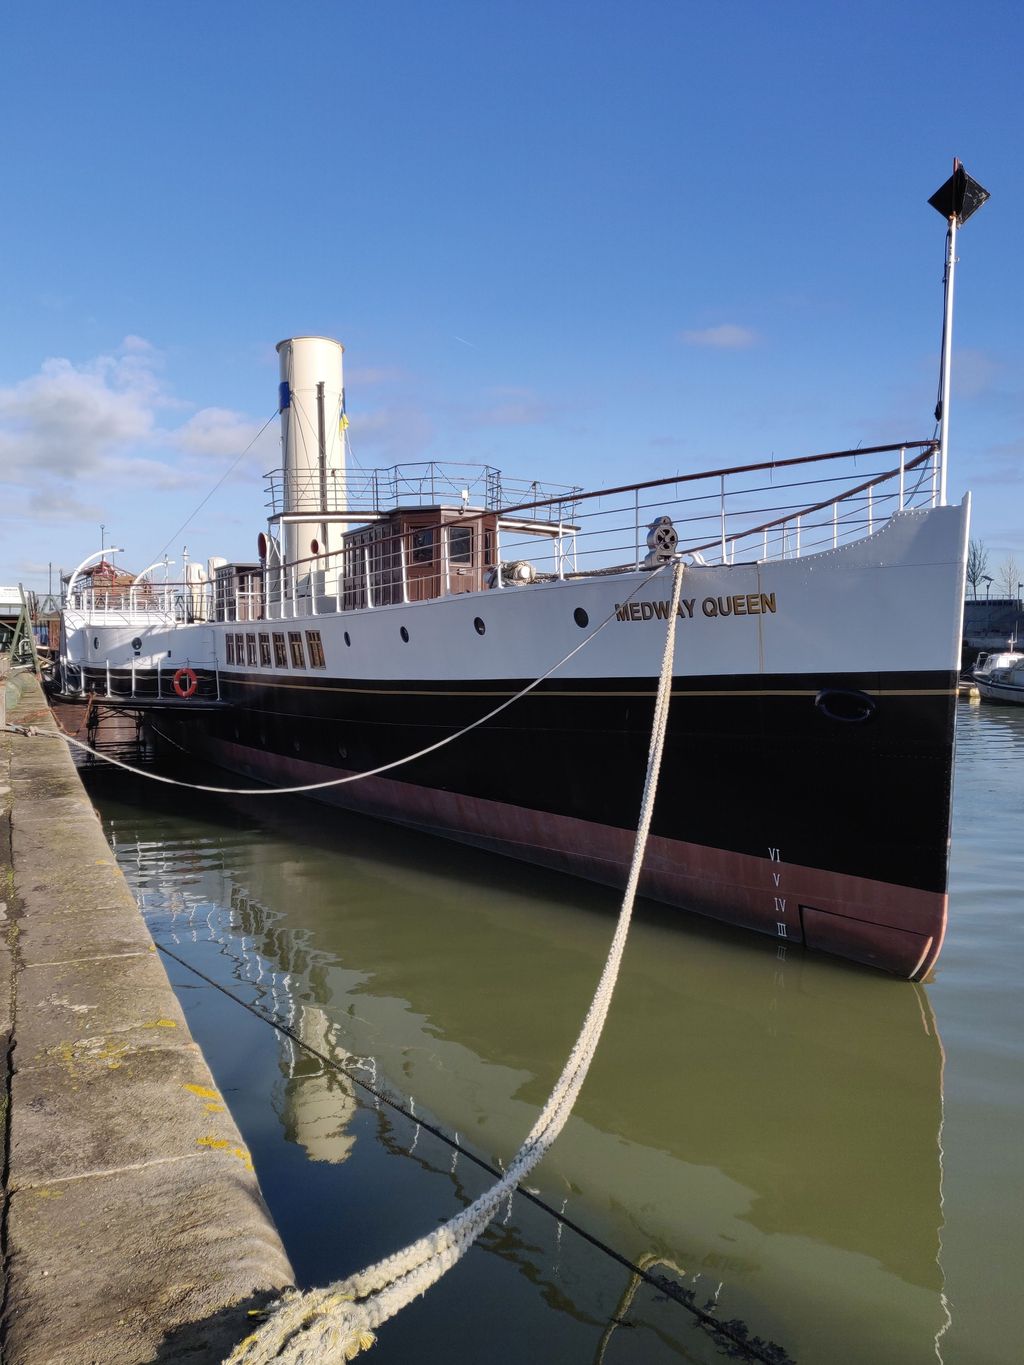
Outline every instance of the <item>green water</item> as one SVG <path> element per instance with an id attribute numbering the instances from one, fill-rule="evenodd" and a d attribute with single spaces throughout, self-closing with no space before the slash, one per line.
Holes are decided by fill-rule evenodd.
<path id="1" fill-rule="evenodd" d="M 622 1254 L 692 1291 L 696 1301 L 807 1365 L 830 1362 L 1019 1362 L 1024 1355 L 1016 1306 L 1017 1268 L 1024 1264 L 1021 898 L 1024 875 L 1024 712 L 960 705 L 950 934 L 935 978 L 922 988 L 647 905 L 640 906 L 604 1039 L 571 1121 L 530 1184 L 544 1199 Z M 125 872 L 157 940 L 244 999 L 272 1008 L 302 1038 L 492 1162 L 507 1161 L 530 1127 L 574 1039 L 607 951 L 618 901 L 614 893 L 296 800 L 199 799 L 104 771 L 87 779 Z M 251 1148 L 262 1187 L 302 1284 L 324 1283 L 397 1249 L 464 1206 L 489 1179 L 413 1121 L 393 1112 L 173 961 L 166 962 L 192 1028 Z M 457 1268 L 380 1333 L 376 1361 L 710 1362 L 726 1356 L 687 1311 L 518 1196 Z"/>

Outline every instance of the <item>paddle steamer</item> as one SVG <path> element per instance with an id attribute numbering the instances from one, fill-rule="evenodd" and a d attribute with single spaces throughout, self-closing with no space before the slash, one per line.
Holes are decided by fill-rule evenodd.
<path id="1" fill-rule="evenodd" d="M 946 489 L 950 315 L 955 235 L 975 184 L 957 168 L 938 207 L 949 220 L 942 408 L 938 438 L 758 462 L 593 491 L 511 482 L 493 467 L 410 465 L 364 474 L 348 468 L 341 344 L 302 336 L 279 343 L 283 466 L 269 475 L 269 521 L 252 562 L 188 564 L 179 584 L 155 580 L 156 564 L 119 587 L 106 569 L 109 555 L 92 556 L 68 580 L 57 688 L 65 699 L 96 697 L 142 711 L 156 736 L 235 775 L 279 787 L 310 786 L 316 798 L 611 885 L 623 883 L 634 842 L 675 563 L 685 563 L 664 763 L 640 891 L 659 901 L 917 979 L 935 963 L 945 934 L 952 765 L 970 500 L 949 506 Z"/>

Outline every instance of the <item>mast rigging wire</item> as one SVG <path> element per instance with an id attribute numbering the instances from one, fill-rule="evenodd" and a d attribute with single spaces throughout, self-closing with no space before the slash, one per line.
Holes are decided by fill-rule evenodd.
<path id="1" fill-rule="evenodd" d="M 161 559 L 166 552 L 226 480 L 264 432 L 279 415 L 281 409 L 277 408 L 271 415 L 245 448 L 235 459 L 185 521 L 172 535 L 161 550 L 156 558 Z"/>

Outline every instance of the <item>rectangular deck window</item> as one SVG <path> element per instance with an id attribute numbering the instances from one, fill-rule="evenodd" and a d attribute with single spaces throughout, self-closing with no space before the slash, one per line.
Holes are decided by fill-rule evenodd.
<path id="1" fill-rule="evenodd" d="M 434 528 L 423 528 L 412 532 L 412 560 L 414 564 L 428 564 L 434 562 Z"/>
<path id="2" fill-rule="evenodd" d="M 226 647 L 226 663 L 232 666 L 235 662 L 235 642 L 233 633 L 227 633 L 225 637 Z"/>
<path id="3" fill-rule="evenodd" d="M 246 660 L 248 665 L 252 666 L 256 666 L 257 662 L 257 646 L 255 633 L 250 633 L 245 635 L 246 647 Z"/>
<path id="4" fill-rule="evenodd" d="M 235 634 L 235 654 L 236 664 L 243 665 L 245 661 L 244 642 L 244 636 L 240 633 Z"/>
<path id="5" fill-rule="evenodd" d="M 301 632 L 294 631 L 289 633 L 289 639 L 292 667 L 304 669 L 306 667 L 302 637 Z"/>
<path id="6" fill-rule="evenodd" d="M 271 667 L 271 656 L 270 639 L 269 635 L 262 632 L 259 636 L 259 642 L 260 664 L 263 667 Z"/>
<path id="7" fill-rule="evenodd" d="M 324 652 L 321 639 L 321 634 L 319 630 L 306 630 L 306 638 L 310 667 L 318 669 L 324 669 L 326 665 Z"/>
<path id="8" fill-rule="evenodd" d="M 467 526 L 454 526 L 449 529 L 449 562 L 453 564 L 471 564 L 473 552 L 473 537 L 472 528 Z"/>
<path id="9" fill-rule="evenodd" d="M 286 669 L 288 666 L 288 661 L 284 634 L 276 632 L 273 635 L 274 664 L 278 668 Z"/>

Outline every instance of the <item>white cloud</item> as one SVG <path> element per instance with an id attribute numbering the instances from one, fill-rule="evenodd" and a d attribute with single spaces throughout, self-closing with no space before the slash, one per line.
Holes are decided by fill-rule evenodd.
<path id="1" fill-rule="evenodd" d="M 0 502 L 7 555 L 13 562 L 21 542 L 26 560 L 39 558 L 41 544 L 53 537 L 57 551 L 71 558 L 92 547 L 84 528 L 102 522 L 118 528 L 117 541 L 145 556 L 152 538 L 159 542 L 211 488 L 254 439 L 261 425 L 236 411 L 211 407 L 200 409 L 179 399 L 164 379 L 162 355 L 144 337 L 128 336 L 115 351 L 81 363 L 61 356 L 45 360 L 35 374 L 0 388 Z M 233 473 L 252 482 L 253 474 L 277 462 L 278 424 L 271 422 Z"/>
<path id="2" fill-rule="evenodd" d="M 97 522 L 101 519 L 102 513 L 99 507 L 68 494 L 62 494 L 51 489 L 30 492 L 26 511 L 32 523 L 61 522 Z"/>
<path id="3" fill-rule="evenodd" d="M 129 334 L 122 340 L 121 349 L 127 353 L 141 353 L 155 355 L 155 349 L 151 343 L 144 338 L 133 334 Z"/>
<path id="4" fill-rule="evenodd" d="M 134 479 L 160 490 L 198 484 L 209 477 L 208 456 L 217 460 L 239 454 L 249 445 L 260 428 L 243 414 L 220 408 L 204 408 L 176 424 L 166 419 L 189 408 L 171 393 L 161 375 L 162 356 L 144 337 L 128 335 L 114 353 L 79 364 L 60 357 L 45 360 L 36 374 L 0 390 L 0 482 L 41 490 L 46 499 L 57 499 L 81 480 L 88 480 L 90 495 L 100 493 L 103 482 Z M 254 460 L 265 461 L 278 436 L 272 424 L 254 450 Z M 168 456 L 155 460 L 152 452 L 163 452 Z"/>
<path id="5" fill-rule="evenodd" d="M 998 359 L 982 349 L 969 347 L 962 347 L 954 351 L 951 373 L 952 383 L 956 398 L 967 400 L 990 394 L 1006 368 Z"/>
<path id="6" fill-rule="evenodd" d="M 129 443 L 147 439 L 153 430 L 155 409 L 160 405 L 159 384 L 151 369 L 136 356 L 102 357 L 78 369 L 67 359 L 46 359 L 38 374 L 0 391 L 0 459 L 6 472 L 13 465 L 73 477 L 95 468 L 105 455 Z"/>
<path id="7" fill-rule="evenodd" d="M 352 365 L 345 368 L 345 381 L 346 389 L 351 388 L 354 392 L 363 390 L 372 386 L 383 385 L 401 381 L 405 376 L 403 371 L 397 366 L 364 366 Z"/>
<path id="8" fill-rule="evenodd" d="M 479 407 L 467 409 L 460 423 L 467 430 L 542 424 L 550 421 L 556 412 L 554 405 L 528 389 L 508 387 L 490 390 L 490 401 Z"/>
<path id="9" fill-rule="evenodd" d="M 365 467 L 366 461 L 363 457 L 368 454 L 371 460 L 387 464 L 408 463 L 424 459 L 434 434 L 433 424 L 424 410 L 408 406 L 394 405 L 381 408 L 371 413 L 350 414 L 349 436 L 356 461 Z"/>
<path id="10" fill-rule="evenodd" d="M 106 483 L 151 491 L 164 491 L 201 486 L 209 482 L 209 470 L 200 467 L 184 466 L 150 458 L 116 455 L 103 460 L 102 476 Z"/>
<path id="11" fill-rule="evenodd" d="M 26 559 L 21 559 L 14 566 L 21 582 L 25 582 L 30 579 L 49 580 L 51 573 L 56 580 L 56 573 L 52 573 L 56 567 L 49 563 L 38 560 Z"/>
<path id="12" fill-rule="evenodd" d="M 718 349 L 746 349 L 756 344 L 759 339 L 757 333 L 749 328 L 731 323 L 723 323 L 718 325 L 698 330 L 685 330 L 680 333 L 680 338 L 685 344 Z"/>
<path id="13" fill-rule="evenodd" d="M 220 456 L 238 455 L 251 442 L 259 429 L 258 424 L 229 409 L 205 408 L 197 412 L 178 428 L 165 434 L 165 439 L 189 454 Z M 273 425 L 268 429 L 272 442 L 278 439 L 277 428 Z"/>

